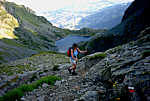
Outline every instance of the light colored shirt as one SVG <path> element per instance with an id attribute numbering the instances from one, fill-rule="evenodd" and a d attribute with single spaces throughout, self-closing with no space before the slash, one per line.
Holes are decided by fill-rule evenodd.
<path id="1" fill-rule="evenodd" d="M 76 49 L 73 53 L 73 55 L 76 59 L 78 55 L 78 50 Z M 69 58 L 73 59 L 72 56 Z"/>

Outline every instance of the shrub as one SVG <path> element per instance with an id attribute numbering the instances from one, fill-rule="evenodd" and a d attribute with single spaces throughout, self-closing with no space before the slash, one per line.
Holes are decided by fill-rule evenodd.
<path id="1" fill-rule="evenodd" d="M 47 84 L 53 85 L 56 80 L 60 80 L 60 78 L 55 76 L 48 76 L 47 77 L 43 77 L 39 80 L 36 82 L 37 87 L 38 86 L 40 86 L 44 83 L 48 83 Z"/>
<path id="2" fill-rule="evenodd" d="M 43 77 L 39 80 L 38 80 L 35 82 L 31 84 L 26 84 L 19 86 L 19 87 L 7 92 L 4 96 L 0 97 L 0 101 L 16 101 L 16 99 L 19 100 L 20 100 L 20 98 L 25 94 L 23 93 L 31 91 L 37 88 L 39 87 L 37 86 L 41 86 L 44 82 L 45 83 L 52 85 L 54 84 L 56 80 L 60 80 L 60 78 L 55 76 L 45 76 L 47 77 Z"/>
<path id="3" fill-rule="evenodd" d="M 100 54 L 96 54 L 94 55 L 89 57 L 90 60 L 98 59 L 102 59 L 106 57 L 106 54 L 104 53 L 98 53 Z"/>
<path id="4" fill-rule="evenodd" d="M 0 96 L 0 101 L 4 101 L 2 96 L 1 98 Z"/>
<path id="5" fill-rule="evenodd" d="M 23 84 L 25 85 L 21 85 L 18 89 L 24 92 L 26 92 L 34 90 L 34 86 L 32 84 L 26 85 L 28 84 Z"/>
<path id="6" fill-rule="evenodd" d="M 16 99 L 20 99 L 24 94 L 20 89 L 16 88 L 12 90 L 7 93 L 5 93 L 7 94 L 3 96 L 3 101 L 15 101 Z"/>

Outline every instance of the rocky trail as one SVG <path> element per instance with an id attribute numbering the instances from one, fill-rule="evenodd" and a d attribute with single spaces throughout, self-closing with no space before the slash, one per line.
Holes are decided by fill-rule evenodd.
<path id="1" fill-rule="evenodd" d="M 67 69 L 71 66 L 69 63 L 68 58 L 63 55 L 52 53 L 47 54 L 47 53 L 36 55 L 30 58 L 15 61 L 8 64 L 7 65 L 14 67 L 18 69 L 17 66 L 24 65 L 25 66 L 30 64 L 30 68 L 24 69 L 27 71 L 20 75 L 23 75 L 24 79 L 19 76 L 16 78 L 17 80 L 12 79 L 8 86 L 4 88 L 0 88 L 1 94 L 4 90 L 6 92 L 10 89 L 5 89 L 10 87 L 14 88 L 24 83 L 29 84 L 41 78 L 50 75 L 58 76 L 62 80 L 56 81 L 54 85 L 49 85 L 45 83 L 40 86 L 36 89 L 30 92 L 26 92 L 24 96 L 20 99 L 23 101 L 150 101 L 150 45 L 149 38 L 150 40 L 149 28 L 146 28 L 140 35 L 138 40 L 110 49 L 104 52 L 100 52 L 86 56 L 82 58 L 78 61 L 77 70 L 78 75 L 73 76 L 69 73 Z M 0 78 L 5 74 L 6 73 L 1 74 Z M 28 71 L 25 69 L 30 69 Z M 17 75 L 17 70 L 16 73 Z"/>
<path id="2" fill-rule="evenodd" d="M 70 65 L 69 64 L 61 67 L 61 70 L 53 72 L 47 73 L 47 75 L 55 75 L 62 78 L 60 79 L 62 80 L 56 82 L 54 86 L 44 85 L 43 86 L 43 87 L 32 92 L 27 93 L 27 94 L 23 99 L 26 101 L 73 101 L 73 100 L 81 97 L 85 92 L 89 90 L 89 87 L 91 90 L 95 90 L 92 88 L 94 88 L 92 82 L 88 82 L 92 84 L 91 85 L 90 87 L 87 81 L 86 83 L 84 82 L 85 74 L 88 72 L 82 68 L 81 69 L 78 65 L 77 69 L 78 67 L 77 71 L 78 75 L 74 75 L 69 74 L 68 70 L 67 70 Z"/>
<path id="3" fill-rule="evenodd" d="M 52 72 L 48 72 L 47 75 L 55 75 L 61 77 L 61 81 L 56 81 L 55 85 L 54 86 L 44 85 L 40 88 L 26 94 L 22 99 L 26 101 L 121 101 L 150 101 L 150 59 L 149 52 L 148 52 L 150 48 L 149 37 L 150 39 L 149 34 L 148 35 L 140 38 L 139 40 L 131 42 L 128 44 L 122 45 L 106 51 L 107 56 L 103 58 L 101 56 L 103 53 L 99 52 L 85 57 L 79 60 L 78 66 L 77 67 L 77 71 L 78 75 L 77 76 L 73 76 L 69 74 L 67 69 L 70 65 L 69 64 L 61 66 L 59 71 Z M 130 87 L 134 88 L 135 92 L 129 92 L 129 87 Z M 142 34 L 146 33 L 150 30 L 146 30 Z M 100 57 L 96 58 L 99 54 L 100 56 Z"/>

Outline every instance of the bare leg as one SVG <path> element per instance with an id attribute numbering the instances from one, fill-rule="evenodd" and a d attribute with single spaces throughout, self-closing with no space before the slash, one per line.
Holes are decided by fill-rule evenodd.
<path id="1" fill-rule="evenodd" d="M 72 64 L 72 67 L 69 68 L 73 70 L 76 68 L 76 64 Z"/>
<path id="2" fill-rule="evenodd" d="M 76 66 L 76 64 L 73 64 L 73 69 L 72 67 L 73 71 L 74 72 L 75 72 Z"/>
<path id="3" fill-rule="evenodd" d="M 73 69 L 72 75 L 77 75 L 76 71 L 75 73 L 76 68 L 76 64 L 73 64 L 73 66 L 72 71 Z"/>

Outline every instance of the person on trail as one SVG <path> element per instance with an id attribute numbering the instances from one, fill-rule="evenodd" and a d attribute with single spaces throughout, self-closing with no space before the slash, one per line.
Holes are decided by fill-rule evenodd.
<path id="1" fill-rule="evenodd" d="M 69 73 L 71 74 L 72 72 L 72 75 L 77 75 L 77 73 L 75 71 L 77 64 L 78 59 L 78 55 L 79 53 L 83 54 L 87 52 L 88 51 L 81 51 L 78 47 L 78 45 L 74 43 L 71 48 L 69 48 L 70 53 L 69 58 L 70 56 L 70 61 L 72 65 L 72 67 L 68 68 Z"/>

